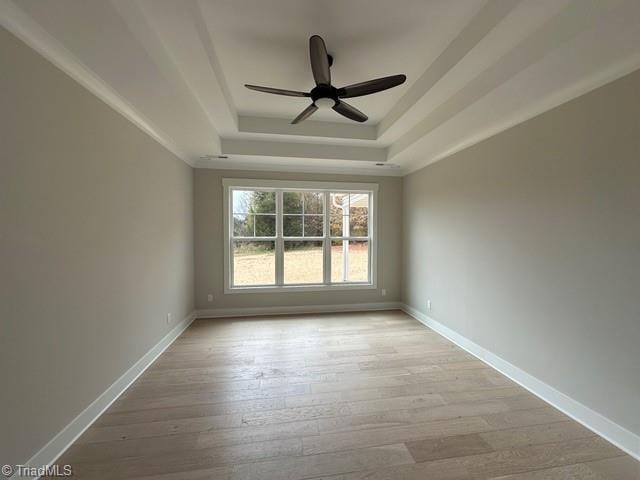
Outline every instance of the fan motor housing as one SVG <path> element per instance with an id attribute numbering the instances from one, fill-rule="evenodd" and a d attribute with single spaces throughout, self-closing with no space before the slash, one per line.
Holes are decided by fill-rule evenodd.
<path id="1" fill-rule="evenodd" d="M 314 102 L 319 99 L 324 98 L 328 98 L 334 100 L 336 103 L 338 100 L 338 89 L 330 85 L 319 84 L 311 90 L 310 94 L 311 98 Z"/>

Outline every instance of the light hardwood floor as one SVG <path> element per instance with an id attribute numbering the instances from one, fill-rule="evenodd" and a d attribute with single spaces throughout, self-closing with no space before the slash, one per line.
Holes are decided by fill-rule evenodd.
<path id="1" fill-rule="evenodd" d="M 196 321 L 56 463 L 73 465 L 75 478 L 116 479 L 127 478 L 172 479 L 260 480 L 337 479 L 343 480 L 552 479 L 626 480 L 640 478 L 639 464 L 629 456 L 400 311 Z"/>

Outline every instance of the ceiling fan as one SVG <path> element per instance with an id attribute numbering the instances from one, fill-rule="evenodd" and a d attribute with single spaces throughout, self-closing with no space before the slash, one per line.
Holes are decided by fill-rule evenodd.
<path id="1" fill-rule="evenodd" d="M 402 74 L 375 79 L 339 88 L 332 87 L 330 68 L 333 63 L 333 59 L 327 52 L 324 40 L 319 35 L 313 35 L 309 41 L 311 67 L 316 86 L 309 92 L 294 91 L 254 85 L 244 84 L 247 88 L 257 91 L 287 96 L 302 97 L 310 97 L 313 102 L 290 123 L 297 124 L 308 118 L 321 106 L 329 106 L 338 113 L 354 121 L 363 122 L 369 119 L 366 115 L 354 107 L 346 103 L 341 99 L 368 95 L 398 86 L 406 81 L 406 76 Z"/>

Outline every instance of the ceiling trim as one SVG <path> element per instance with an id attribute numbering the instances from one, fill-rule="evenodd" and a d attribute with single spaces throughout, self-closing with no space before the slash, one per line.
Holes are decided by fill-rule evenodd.
<path id="1" fill-rule="evenodd" d="M 522 0 L 476 2 L 466 12 L 465 20 L 439 38 L 439 53 L 376 125 L 314 119 L 292 126 L 289 118 L 238 113 L 230 93 L 214 43 L 215 10 L 207 1 L 123 3 L 119 0 L 107 0 L 121 18 L 108 16 L 118 28 L 109 34 L 132 34 L 136 45 L 128 61 L 145 60 L 139 76 L 152 83 L 157 76 L 172 97 L 145 96 L 140 84 L 130 84 L 127 70 L 105 71 L 87 55 L 97 50 L 79 49 L 81 38 L 66 38 L 64 44 L 52 36 L 74 25 L 61 21 L 48 23 L 54 7 L 35 9 L 33 19 L 18 0 L 0 0 L 0 23 L 52 63 L 189 165 L 200 168 L 225 168 L 346 174 L 403 175 L 442 159 L 640 68 L 640 51 L 633 47 L 640 32 L 635 21 L 640 12 L 633 0 L 547 0 L 543 6 Z M 216 158 L 220 153 L 231 156 L 228 160 Z M 114 80 L 115 90 L 105 79 Z M 81 15 L 68 20 L 83 21 Z M 107 34 L 99 40 L 108 44 Z M 603 38 L 600 28 L 608 33 Z"/>
<path id="2" fill-rule="evenodd" d="M 181 150 L 170 136 L 156 127 L 96 74 L 81 62 L 35 21 L 10 0 L 0 0 L 0 18 L 3 26 L 60 69 L 163 146 L 172 153 L 189 165 L 194 166 L 195 162 Z"/>
<path id="3" fill-rule="evenodd" d="M 202 44 L 209 63 L 210 68 L 223 97 L 228 121 L 232 122 L 233 126 L 237 129 L 238 123 L 238 115 L 220 63 L 212 41 L 211 29 L 205 19 L 205 13 L 203 10 L 203 6 L 198 0 L 194 0 L 190 4 L 190 12 L 195 26 L 195 30 Z M 206 3 L 204 8 L 209 8 Z"/>
<path id="4" fill-rule="evenodd" d="M 194 108 L 200 111 L 209 124 L 209 128 L 214 133 L 210 137 L 214 143 L 213 149 L 219 152 L 220 140 L 217 134 L 215 122 L 209 110 L 205 107 L 204 103 L 176 63 L 174 57 L 169 51 L 165 42 L 159 33 L 157 27 L 137 2 L 123 2 L 111 0 L 113 6 L 134 36 L 139 40 L 144 49 L 174 88 L 184 96 L 186 100 L 192 100 Z"/>
<path id="5" fill-rule="evenodd" d="M 512 116 L 505 121 L 495 125 L 433 156 L 403 164 L 403 175 L 407 175 L 438 161 L 445 159 L 457 153 L 536 117 L 590 92 L 617 80 L 640 69 L 640 51 L 637 55 L 596 74 L 577 82 L 569 87 L 547 97 Z"/>
<path id="6" fill-rule="evenodd" d="M 486 95 L 543 58 L 583 31 L 607 11 L 613 8 L 612 3 L 595 0 L 580 0 L 572 2 L 557 15 L 553 17 L 506 54 L 498 61 L 483 71 L 469 82 L 464 87 L 433 110 L 423 119 L 390 146 L 389 157 L 393 158 L 413 144 L 419 141 Z M 565 101 L 572 99 L 565 96 Z"/>
<path id="7" fill-rule="evenodd" d="M 356 140 L 369 141 L 374 142 L 377 138 L 375 125 L 365 125 L 353 123 L 343 123 L 308 120 L 293 126 L 290 119 L 249 116 L 240 116 L 238 120 L 238 132 L 249 133 L 285 135 L 300 137 L 318 138 Z"/>
<path id="8" fill-rule="evenodd" d="M 373 163 L 387 162 L 387 148 L 326 144 L 317 144 L 286 142 L 282 142 L 242 139 L 234 139 L 222 138 L 222 151 L 224 155 L 241 155 L 271 157 L 286 157 L 314 159 L 363 161 Z"/>
<path id="9" fill-rule="evenodd" d="M 475 15 L 459 34 L 431 64 L 427 69 L 411 86 L 383 118 L 378 125 L 376 137 L 380 138 L 410 109 L 437 83 L 454 67 L 490 32 L 519 4 L 521 0 L 506 2 L 490 1 Z"/>
<path id="10" fill-rule="evenodd" d="M 252 171 L 279 172 L 314 173 L 326 174 L 349 175 L 389 176 L 400 177 L 407 173 L 398 166 L 390 164 L 378 167 L 357 165 L 358 162 L 347 162 L 340 160 L 329 162 L 325 160 L 315 164 L 306 164 L 301 162 L 306 159 L 288 158 L 274 158 L 270 157 L 258 158 L 235 156 L 231 159 L 200 159 L 196 161 L 195 168 Z"/>

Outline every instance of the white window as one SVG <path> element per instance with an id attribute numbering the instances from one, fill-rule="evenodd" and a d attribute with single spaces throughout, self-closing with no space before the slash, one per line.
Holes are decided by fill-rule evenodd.
<path id="1" fill-rule="evenodd" d="M 225 241 L 225 293 L 234 293 L 263 291 L 322 290 L 353 288 L 375 288 L 376 216 L 377 184 L 365 184 L 228 179 L 224 179 Z"/>

